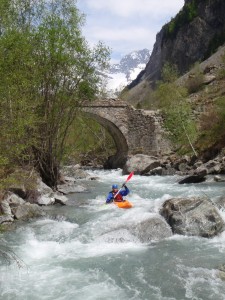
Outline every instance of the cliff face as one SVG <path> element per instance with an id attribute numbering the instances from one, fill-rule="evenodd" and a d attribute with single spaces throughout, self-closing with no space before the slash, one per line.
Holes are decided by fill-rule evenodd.
<path id="1" fill-rule="evenodd" d="M 184 74 L 196 61 L 201 62 L 212 54 L 221 45 L 225 42 L 225 0 L 186 0 L 183 8 L 168 24 L 164 25 L 160 32 L 156 35 L 156 41 L 149 61 L 144 71 L 141 72 L 138 77 L 128 86 L 129 90 L 145 79 L 149 81 L 153 84 L 156 80 L 160 79 L 161 70 L 165 62 L 169 62 L 172 64 L 176 65 L 180 74 Z"/>

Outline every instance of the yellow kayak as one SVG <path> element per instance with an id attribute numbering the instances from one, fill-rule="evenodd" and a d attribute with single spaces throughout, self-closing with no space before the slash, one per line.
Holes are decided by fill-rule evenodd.
<path id="1" fill-rule="evenodd" d="M 133 205 L 127 200 L 123 200 L 125 201 L 119 202 L 114 201 L 114 205 L 115 204 L 120 208 L 129 209 L 127 208 L 132 208 Z"/>

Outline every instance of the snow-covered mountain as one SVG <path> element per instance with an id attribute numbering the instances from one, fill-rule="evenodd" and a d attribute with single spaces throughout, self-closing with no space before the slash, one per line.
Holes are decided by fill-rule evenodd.
<path id="1" fill-rule="evenodd" d="M 109 72 L 107 75 L 108 79 L 107 89 L 112 96 L 115 92 L 121 91 L 126 85 L 127 85 L 133 81 L 137 76 L 145 67 L 150 57 L 150 51 L 147 49 L 142 49 L 144 50 L 135 51 L 128 54 L 123 57 L 120 61 L 120 63 L 111 65 Z"/>

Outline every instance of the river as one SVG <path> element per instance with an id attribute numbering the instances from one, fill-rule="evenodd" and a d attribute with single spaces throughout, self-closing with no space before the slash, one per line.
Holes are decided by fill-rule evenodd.
<path id="1" fill-rule="evenodd" d="M 107 171 L 90 171 L 91 176 L 99 177 L 99 181 L 84 181 L 90 192 L 70 195 L 67 206 L 52 206 L 46 208 L 48 217 L 24 223 L 19 223 L 17 229 L 0 235 L 1 245 L 14 252 L 21 261 L 20 269 L 16 263 L 8 264 L 3 259 L 0 264 L 0 300 L 7 300 L 101 300 L 109 299 L 126 300 L 176 300 L 187 299 L 204 300 L 211 299 L 216 300 L 225 299 L 225 282 L 217 277 L 217 267 L 225 263 L 225 233 L 212 239 L 181 236 L 177 235 L 158 242 L 154 241 L 144 244 L 128 232 L 124 227 L 158 214 L 161 204 L 167 199 L 173 196 L 207 195 L 213 199 L 224 194 L 224 184 L 209 182 L 196 185 L 177 185 L 178 176 L 160 176 L 143 177 L 134 175 L 127 186 L 132 190 L 127 198 L 133 203 L 134 207 L 128 210 L 119 209 L 114 205 L 103 205 L 105 198 L 113 183 L 121 184 L 127 176 L 121 176 L 121 170 Z M 221 211 L 221 214 L 225 220 L 225 213 Z"/>

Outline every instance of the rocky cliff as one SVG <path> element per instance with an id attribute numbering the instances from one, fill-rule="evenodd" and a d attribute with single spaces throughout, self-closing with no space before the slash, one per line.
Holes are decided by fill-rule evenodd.
<path id="1" fill-rule="evenodd" d="M 217 48 L 225 42 L 225 0 L 186 0 L 183 8 L 168 24 L 164 25 L 160 32 L 156 35 L 156 41 L 149 61 L 146 67 L 127 88 L 131 89 L 144 80 L 148 80 L 153 86 L 156 80 L 160 79 L 161 70 L 165 62 L 169 62 L 172 64 L 176 65 L 180 74 L 184 74 L 196 62 L 201 62 L 215 52 Z"/>

